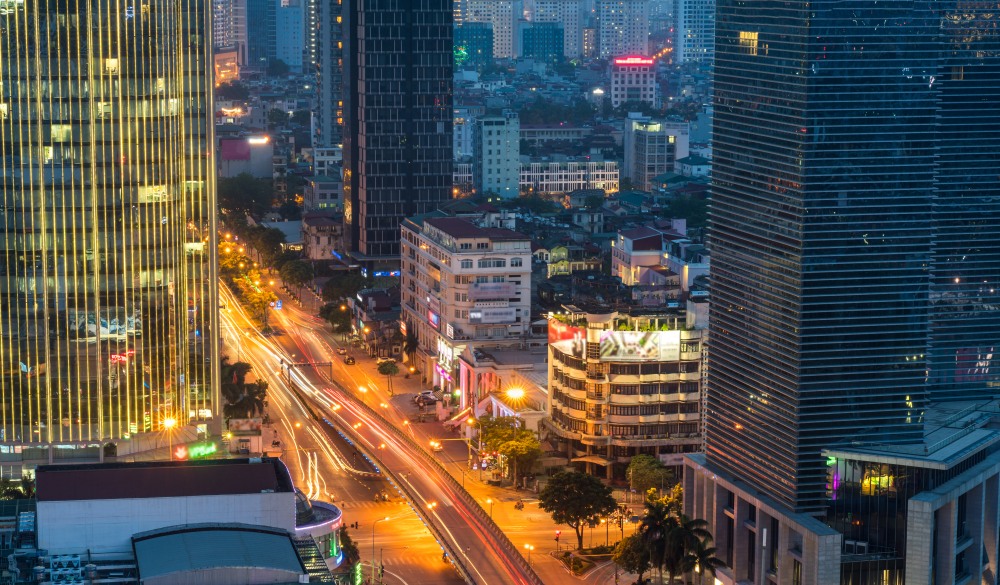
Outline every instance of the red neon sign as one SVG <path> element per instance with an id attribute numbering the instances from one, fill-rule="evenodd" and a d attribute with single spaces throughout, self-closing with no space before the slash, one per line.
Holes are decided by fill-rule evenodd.
<path id="1" fill-rule="evenodd" d="M 654 59 L 637 56 L 632 56 L 630 57 L 617 58 L 614 60 L 614 64 L 619 65 L 652 65 Z"/>
<path id="2" fill-rule="evenodd" d="M 122 354 L 111 354 L 109 357 L 109 361 L 113 363 L 127 362 L 131 356 L 135 355 L 135 350 L 129 350 Z"/>

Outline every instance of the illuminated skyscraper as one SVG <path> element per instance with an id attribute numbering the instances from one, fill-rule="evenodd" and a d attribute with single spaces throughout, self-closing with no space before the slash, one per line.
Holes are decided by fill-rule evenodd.
<path id="1" fill-rule="evenodd" d="M 400 250 L 400 222 L 405 218 L 431 211 L 452 195 L 453 133 L 452 81 L 453 69 L 453 3 L 448 0 L 345 0 L 343 12 L 344 30 L 344 119 L 343 140 L 345 237 L 349 253 L 367 268 L 398 266 Z"/>
<path id="2" fill-rule="evenodd" d="M 0 442 L 47 443 L 115 439 L 161 428 L 162 421 L 208 418 L 217 404 L 213 372 L 217 370 L 217 290 L 215 262 L 214 169 L 211 142 L 211 3 L 205 0 L 133 2 L 26 2 L 15 0 L 0 5 L 0 306 Z"/>
<path id="3" fill-rule="evenodd" d="M 685 491 L 687 512 L 709 519 L 727 569 L 725 582 L 879 585 L 914 585 L 991 581 L 997 573 L 1000 436 L 996 431 L 1000 377 L 995 349 L 1000 341 L 1000 38 L 995 6 L 954 1 L 785 3 L 777 0 L 717 1 L 711 228 L 712 292 L 705 456 L 690 456 Z"/>

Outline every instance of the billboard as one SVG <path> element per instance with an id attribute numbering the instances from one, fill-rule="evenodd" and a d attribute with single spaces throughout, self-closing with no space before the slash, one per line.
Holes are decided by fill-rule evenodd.
<path id="1" fill-rule="evenodd" d="M 512 323 L 516 321 L 516 308 L 509 307 L 507 308 L 474 308 L 469 311 L 469 319 L 471 323 L 496 324 Z"/>
<path id="2" fill-rule="evenodd" d="M 478 283 L 472 284 L 469 290 L 469 298 L 474 301 L 507 299 L 513 297 L 517 294 L 516 288 L 512 282 L 502 282 Z"/>
<path id="3" fill-rule="evenodd" d="M 575 327 L 553 318 L 548 319 L 548 343 L 552 344 L 565 341 L 570 341 L 570 344 L 565 344 L 570 352 L 577 357 L 582 357 L 584 353 L 585 343 L 585 330 L 579 327 Z"/>
<path id="4" fill-rule="evenodd" d="M 655 331 L 651 332 L 631 331 L 606 331 L 601 334 L 600 341 L 600 359 L 618 361 L 678 361 L 680 357 L 680 331 Z"/>

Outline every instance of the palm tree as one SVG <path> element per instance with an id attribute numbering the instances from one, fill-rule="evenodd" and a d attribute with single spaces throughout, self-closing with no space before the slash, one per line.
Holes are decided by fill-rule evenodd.
<path id="1" fill-rule="evenodd" d="M 703 583 L 704 575 L 707 573 L 715 577 L 718 568 L 725 566 L 724 562 L 716 556 L 717 549 L 714 547 L 709 547 L 710 539 L 699 540 L 696 545 L 688 554 L 691 567 L 688 571 L 693 570 L 697 572 L 699 585 Z"/>
<path id="2" fill-rule="evenodd" d="M 671 529 L 667 534 L 665 552 L 663 563 L 669 577 L 668 583 L 672 583 L 675 577 L 690 571 L 694 568 L 694 562 L 689 553 L 707 541 L 711 542 L 712 536 L 706 528 L 708 524 L 706 520 L 692 519 L 680 514 L 675 520 Z"/>
<path id="3" fill-rule="evenodd" d="M 407 355 L 407 360 L 412 366 L 414 361 L 414 356 L 419 346 L 419 341 L 413 326 L 412 324 L 407 323 L 406 328 L 406 334 L 403 341 L 402 348 L 403 352 Z"/>

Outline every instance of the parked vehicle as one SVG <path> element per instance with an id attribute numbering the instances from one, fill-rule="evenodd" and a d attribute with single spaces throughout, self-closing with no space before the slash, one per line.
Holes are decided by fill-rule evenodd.
<path id="1" fill-rule="evenodd" d="M 433 405 L 439 401 L 438 397 L 432 396 L 422 396 L 417 399 L 416 403 L 421 406 Z"/>
<path id="2" fill-rule="evenodd" d="M 426 390 L 422 391 L 414 396 L 413 399 L 414 402 L 418 402 L 422 398 L 428 398 L 426 397 L 436 398 L 433 392 L 434 391 Z"/>
<path id="3" fill-rule="evenodd" d="M 343 362 L 347 365 L 354 365 L 356 362 L 355 358 L 351 356 L 348 356 L 344 357 Z"/>
<path id="4" fill-rule="evenodd" d="M 393 358 L 383 357 L 379 357 L 376 361 L 377 364 L 380 365 L 384 363 L 394 363 L 397 361 Z"/>
<path id="5" fill-rule="evenodd" d="M 336 350 L 336 353 L 340 355 L 346 355 L 347 353 L 347 349 L 342 347 L 338 347 Z"/>

